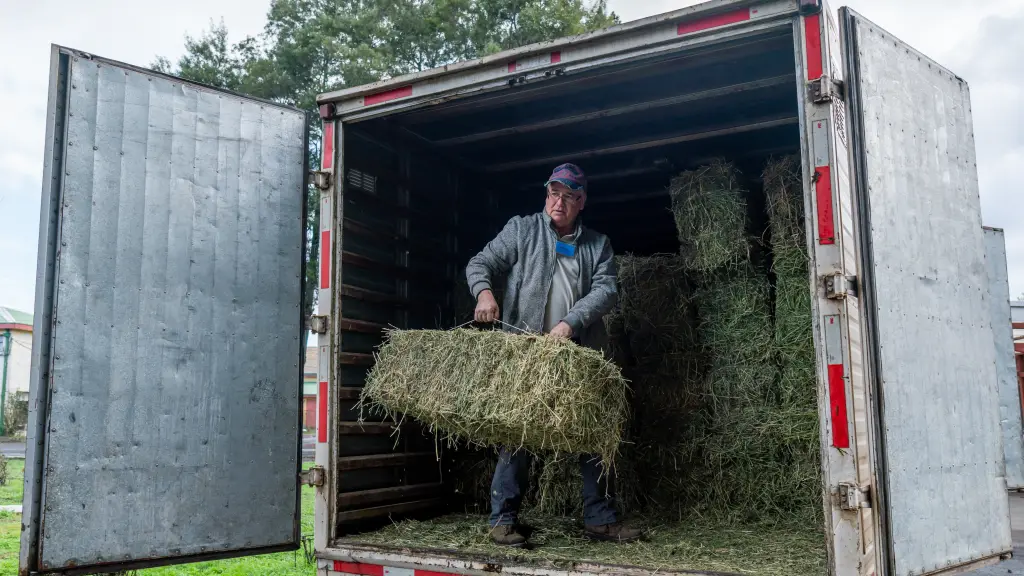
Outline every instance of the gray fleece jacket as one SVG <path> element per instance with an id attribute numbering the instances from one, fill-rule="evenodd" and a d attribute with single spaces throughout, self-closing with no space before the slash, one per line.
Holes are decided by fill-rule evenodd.
<path id="1" fill-rule="evenodd" d="M 536 332 L 542 331 L 546 306 L 555 266 L 557 232 L 553 228 L 550 217 L 544 211 L 530 216 L 512 218 L 494 240 L 469 262 L 466 272 L 471 293 L 476 299 L 484 289 L 492 289 L 492 279 L 507 274 L 505 295 L 502 304 L 504 322 L 521 329 Z M 601 319 L 614 308 L 617 300 L 616 271 L 611 244 L 607 237 L 578 224 L 580 228 L 575 254 L 580 266 L 578 285 L 579 299 L 563 320 L 570 326 L 582 345 L 601 350 L 608 339 Z"/>

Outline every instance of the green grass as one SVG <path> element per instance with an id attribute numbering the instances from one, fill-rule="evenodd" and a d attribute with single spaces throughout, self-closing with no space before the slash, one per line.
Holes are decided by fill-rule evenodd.
<path id="1" fill-rule="evenodd" d="M 24 471 L 24 459 L 7 459 L 8 482 L 4 485 L 0 487 L 0 505 L 18 505 L 22 504 L 23 481 Z"/>
<path id="2" fill-rule="evenodd" d="M 295 552 L 289 552 L 234 559 L 158 568 L 138 571 L 138 576 L 252 576 L 263 575 L 286 576 L 314 576 L 315 564 L 306 564 L 302 550 Z M 17 574 L 21 514 L 0 512 L 0 575 Z M 0 504 L 22 504 L 24 460 L 12 460 L 8 464 L 8 483 L 0 488 Z M 302 486 L 302 533 L 311 535 L 313 530 L 313 487 Z"/>
<path id="3" fill-rule="evenodd" d="M 17 574 L 20 541 L 21 515 L 17 513 L 7 512 L 0 512 L 0 575 Z M 17 504 L 22 504 L 24 465 L 24 459 L 8 459 L 7 463 L 8 469 L 7 483 L 0 487 L 0 504 L 4 505 Z"/>

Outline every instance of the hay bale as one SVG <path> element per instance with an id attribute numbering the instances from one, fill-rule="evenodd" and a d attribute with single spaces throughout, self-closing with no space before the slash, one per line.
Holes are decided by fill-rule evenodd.
<path id="1" fill-rule="evenodd" d="M 775 431 L 791 441 L 786 444 L 787 452 L 780 457 L 780 464 L 789 466 L 790 476 L 785 479 L 793 492 L 793 509 L 802 510 L 802 515 L 821 521 L 820 436 L 817 397 L 816 359 L 813 338 L 809 260 L 806 236 L 802 181 L 799 161 L 795 156 L 771 160 L 766 164 L 763 175 L 771 231 L 772 269 L 776 279 L 773 347 L 778 367 L 777 392 L 781 409 L 776 411 L 779 421 Z"/>
<path id="2" fill-rule="evenodd" d="M 746 193 L 739 181 L 739 173 L 732 164 L 721 160 L 716 160 L 709 165 L 692 171 L 685 172 L 672 179 L 669 190 L 683 258 L 687 269 L 694 272 L 707 273 L 740 261 L 748 255 L 749 249 L 746 232 Z"/>
<path id="3" fill-rule="evenodd" d="M 804 221 L 802 180 L 799 161 L 793 157 L 769 160 L 763 174 L 768 206 L 773 260 L 772 269 L 776 279 L 775 292 L 775 325 L 774 344 L 780 367 L 782 384 L 791 394 L 798 394 L 806 398 L 816 392 L 815 361 L 809 273 L 809 259 Z"/>
<path id="4" fill-rule="evenodd" d="M 585 453 L 598 455 L 609 465 L 614 462 L 627 416 L 627 384 L 618 367 L 604 359 L 602 353 L 547 336 L 511 334 L 504 331 L 448 330 L 389 331 L 386 343 L 379 350 L 362 394 L 361 404 L 398 420 L 407 415 L 420 420 L 451 443 L 461 439 L 476 445 L 524 448 L 532 452 Z"/>
<path id="5" fill-rule="evenodd" d="M 749 265 L 735 271 L 723 272 L 708 278 L 697 294 L 700 317 L 700 335 L 703 346 L 709 351 L 711 366 L 710 393 L 716 407 L 722 407 L 741 401 L 765 397 L 774 379 L 771 344 L 773 338 L 768 279 Z"/>
<path id="6" fill-rule="evenodd" d="M 630 354 L 636 358 L 643 359 L 676 353 L 681 350 L 691 348 L 696 339 L 696 322 L 691 295 L 691 283 L 686 273 L 684 259 L 676 255 L 658 255 L 647 257 L 627 255 L 618 258 L 619 305 L 623 331 L 627 336 Z"/>
<path id="7" fill-rule="evenodd" d="M 662 514 L 686 500 L 680 471 L 690 463 L 694 422 L 704 396 L 707 362 L 697 336 L 693 288 L 682 256 L 669 254 L 644 257 L 625 255 L 618 260 L 619 314 L 627 355 L 624 372 L 631 383 L 633 419 L 616 466 L 616 486 L 620 508 L 626 511 Z"/>

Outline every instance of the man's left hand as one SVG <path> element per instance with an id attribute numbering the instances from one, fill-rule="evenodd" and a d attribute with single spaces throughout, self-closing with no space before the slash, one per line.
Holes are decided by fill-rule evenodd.
<path id="1" fill-rule="evenodd" d="M 569 339 L 573 337 L 573 329 L 565 322 L 561 322 L 553 328 L 550 333 L 551 337 Z"/>

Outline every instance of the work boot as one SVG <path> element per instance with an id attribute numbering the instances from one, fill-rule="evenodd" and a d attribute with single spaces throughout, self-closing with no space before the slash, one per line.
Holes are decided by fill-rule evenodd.
<path id="1" fill-rule="evenodd" d="M 491 528 L 490 535 L 494 543 L 501 546 L 516 547 L 522 547 L 526 544 L 526 539 L 519 531 L 516 526 L 510 525 L 501 525 Z"/>
<path id="2" fill-rule="evenodd" d="M 641 539 L 643 533 L 639 529 L 625 526 L 620 522 L 602 525 L 589 525 L 585 526 L 585 536 L 591 540 L 620 543 L 634 542 Z"/>

